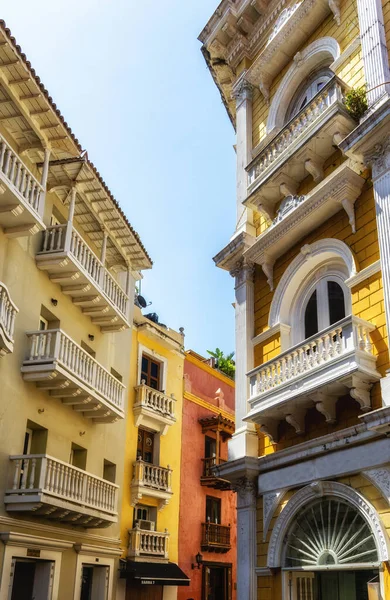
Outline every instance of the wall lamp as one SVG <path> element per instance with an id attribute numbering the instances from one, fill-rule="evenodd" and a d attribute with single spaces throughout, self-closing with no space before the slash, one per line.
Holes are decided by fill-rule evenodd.
<path id="1" fill-rule="evenodd" d="M 198 552 L 195 558 L 196 562 L 196 564 L 192 563 L 191 568 L 193 569 L 198 568 L 199 570 L 203 562 L 203 557 L 201 553 L 199 552 Z"/>
<path id="2" fill-rule="evenodd" d="M 94 335 L 90 334 L 89 333 L 88 337 L 90 341 L 94 341 L 95 338 Z"/>
<path id="3" fill-rule="evenodd" d="M 53 306 L 57 306 L 58 302 L 58 300 L 54 298 L 51 298 L 51 303 Z"/>

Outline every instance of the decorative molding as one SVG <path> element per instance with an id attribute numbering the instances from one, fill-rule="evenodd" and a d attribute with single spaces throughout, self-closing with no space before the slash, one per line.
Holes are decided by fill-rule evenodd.
<path id="1" fill-rule="evenodd" d="M 266 127 L 267 133 L 274 132 L 275 130 L 283 127 L 287 110 L 295 90 L 309 74 L 313 71 L 317 64 L 321 64 L 325 57 L 332 57 L 334 63 L 340 56 L 340 48 L 338 43 L 333 37 L 324 37 L 315 41 L 294 57 L 294 61 L 281 82 L 273 98 L 270 108 Z"/>
<path id="2" fill-rule="evenodd" d="M 384 467 L 380 468 L 367 470 L 362 472 L 362 475 L 370 481 L 380 492 L 390 506 L 390 467 Z"/>
<path id="3" fill-rule="evenodd" d="M 272 576 L 272 573 L 270 569 L 261 567 L 256 567 L 255 570 L 257 576 L 260 577 L 268 577 Z"/>
<path id="4" fill-rule="evenodd" d="M 282 552 L 286 536 L 291 523 L 303 505 L 306 505 L 313 500 L 326 495 L 340 498 L 349 503 L 356 508 L 369 525 L 374 536 L 380 561 L 384 562 L 388 561 L 390 556 L 389 549 L 389 542 L 388 537 L 377 513 L 372 505 L 360 494 L 350 487 L 340 483 L 331 481 L 317 481 L 301 489 L 295 493 L 283 509 L 274 526 L 268 548 L 267 566 L 271 569 L 282 567 Z"/>
<path id="5" fill-rule="evenodd" d="M 61 540 L 26 534 L 9 531 L 10 532 L 0 532 L 0 540 L 6 545 L 39 549 L 43 548 L 47 550 L 58 551 L 63 551 L 73 547 L 73 543 L 66 540 Z"/>
<path id="6" fill-rule="evenodd" d="M 265 542 L 270 524 L 274 513 L 277 507 L 280 503 L 287 492 L 287 489 L 277 491 L 264 494 L 263 499 L 263 542 Z"/>
<path id="7" fill-rule="evenodd" d="M 236 101 L 236 108 L 238 108 L 242 102 L 247 101 L 252 101 L 254 88 L 252 84 L 245 79 L 246 72 L 243 72 L 240 77 L 234 85 L 232 89 L 232 96 Z"/>
<path id="8" fill-rule="evenodd" d="M 336 75 L 339 69 L 343 66 L 355 51 L 361 46 L 361 42 L 360 37 L 356 37 L 351 44 L 350 43 L 347 47 L 339 56 L 329 67 Z"/>
<path id="9" fill-rule="evenodd" d="M 379 259 L 373 263 L 360 271 L 345 281 L 345 285 L 350 289 L 354 288 L 367 279 L 381 271 L 381 263 Z"/>
<path id="10" fill-rule="evenodd" d="M 253 283 L 254 279 L 255 269 L 255 264 L 246 260 L 242 258 L 236 263 L 232 270 L 230 270 L 230 275 L 235 278 L 235 286 L 236 288 L 240 287 L 245 284 L 249 283 Z"/>
<path id="11" fill-rule="evenodd" d="M 339 240 L 330 238 L 326 238 L 313 243 L 314 244 L 304 246 L 296 257 L 290 264 L 284 273 L 275 291 L 273 299 L 271 304 L 269 316 L 269 326 L 272 327 L 280 321 L 281 308 L 286 292 L 295 276 L 297 276 L 298 272 L 307 261 L 310 261 L 312 269 L 326 260 L 335 259 L 341 259 L 346 266 L 350 277 L 356 275 L 356 261 L 349 247 L 343 242 Z"/>
<path id="12" fill-rule="evenodd" d="M 291 328 L 289 325 L 285 325 L 281 323 L 277 323 L 272 327 L 252 338 L 252 342 L 254 346 L 256 346 L 264 342 L 274 336 L 274 335 L 281 334 L 289 335 Z"/>
<path id="13" fill-rule="evenodd" d="M 251 479 L 245 476 L 232 482 L 232 490 L 237 493 L 238 498 L 237 509 L 242 509 L 256 504 L 257 492 L 257 483 L 256 479 Z"/>
<path id="14" fill-rule="evenodd" d="M 122 548 L 108 548 L 100 546 L 96 546 L 91 544 L 77 543 L 73 545 L 75 551 L 79 554 L 87 555 L 92 556 L 112 556 L 117 557 L 121 556 L 123 552 Z"/>
<path id="15" fill-rule="evenodd" d="M 390 170 L 390 136 L 389 136 L 381 143 L 376 144 L 370 151 L 364 154 L 364 158 L 365 164 L 371 167 L 372 169 L 373 180 L 375 181 L 385 174 Z"/>

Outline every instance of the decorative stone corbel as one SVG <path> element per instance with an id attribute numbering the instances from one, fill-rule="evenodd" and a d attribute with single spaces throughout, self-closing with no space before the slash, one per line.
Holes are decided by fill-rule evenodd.
<path id="1" fill-rule="evenodd" d="M 316 408 L 320 413 L 324 415 L 327 423 L 332 424 L 336 422 L 336 406 L 337 398 L 336 396 L 332 396 L 322 392 L 317 392 L 313 395 L 311 395 L 311 399 L 314 401 Z"/>
<path id="2" fill-rule="evenodd" d="M 263 495 L 263 541 L 265 542 L 269 527 L 274 513 L 277 507 L 280 503 L 287 491 L 286 489 L 267 493 Z"/>
<path id="3" fill-rule="evenodd" d="M 312 250 L 311 246 L 309 244 L 305 244 L 301 249 L 300 251 L 302 255 L 306 258 L 306 260 L 311 256 Z"/>
<path id="4" fill-rule="evenodd" d="M 384 466 L 362 472 L 362 475 L 370 481 L 380 492 L 390 506 L 390 467 Z"/>
<path id="5" fill-rule="evenodd" d="M 305 410 L 300 409 L 296 409 L 293 413 L 287 414 L 285 417 L 286 422 L 292 426 L 297 434 L 302 434 L 305 430 Z"/>
<path id="6" fill-rule="evenodd" d="M 313 158 L 310 158 L 305 161 L 304 165 L 306 170 L 313 178 L 316 183 L 320 182 L 324 177 L 323 165 L 318 161 Z"/>
<path id="7" fill-rule="evenodd" d="M 261 261 L 261 266 L 264 273 L 267 278 L 267 282 L 272 292 L 274 290 L 273 275 L 273 271 L 274 261 L 272 261 L 269 257 L 265 256 L 264 257 L 262 263 Z"/>
<path id="8" fill-rule="evenodd" d="M 270 77 L 264 73 L 261 73 L 259 79 L 258 85 L 261 92 L 262 93 L 266 103 L 269 104 L 270 100 Z"/>
<path id="9" fill-rule="evenodd" d="M 257 210 L 262 214 L 263 214 L 268 222 L 272 222 L 275 216 L 275 211 L 273 206 L 269 203 L 263 199 L 261 199 L 257 205 Z"/>
<path id="10" fill-rule="evenodd" d="M 233 39 L 237 33 L 237 29 L 233 23 L 229 22 L 228 22 L 222 27 L 222 31 L 228 35 L 229 37 Z"/>
<path id="11" fill-rule="evenodd" d="M 350 392 L 351 397 L 356 400 L 359 404 L 362 411 L 366 412 L 371 409 L 371 398 L 370 391 L 372 386 L 373 385 L 363 381 L 357 376 L 353 374 L 352 379 L 352 388 Z"/>
<path id="12" fill-rule="evenodd" d="M 267 1 L 265 0 L 252 0 L 251 2 L 251 6 L 261 15 L 263 15 L 267 9 Z"/>
<path id="13" fill-rule="evenodd" d="M 333 14 L 338 26 L 340 26 L 341 22 L 340 0 L 328 0 L 328 3 L 331 10 Z"/>
<path id="14" fill-rule="evenodd" d="M 276 444 L 278 441 L 278 421 L 275 419 L 264 419 L 259 428 L 261 433 L 262 433 L 270 438 L 271 443 Z"/>
<path id="15" fill-rule="evenodd" d="M 250 34 L 253 28 L 253 23 L 246 17 L 245 16 L 241 16 L 239 20 L 237 22 L 238 27 L 242 30 L 244 34 Z"/>
<path id="16" fill-rule="evenodd" d="M 344 209 L 348 216 L 349 220 L 349 224 L 351 225 L 352 233 L 355 234 L 356 232 L 356 221 L 355 216 L 354 201 L 349 198 L 344 198 L 344 199 L 340 201 Z"/>
<path id="17" fill-rule="evenodd" d="M 281 194 L 285 197 L 291 196 L 295 196 L 297 192 L 298 187 L 295 181 L 288 177 L 280 184 L 280 190 Z"/>
<path id="18" fill-rule="evenodd" d="M 338 147 L 341 142 L 346 136 L 340 132 L 336 132 L 333 136 L 333 145 Z"/>

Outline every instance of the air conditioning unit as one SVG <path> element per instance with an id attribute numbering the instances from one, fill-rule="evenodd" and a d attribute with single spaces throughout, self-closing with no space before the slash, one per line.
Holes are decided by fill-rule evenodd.
<path id="1" fill-rule="evenodd" d="M 147 520 L 138 520 L 137 522 L 139 526 L 140 529 L 145 530 L 151 531 L 155 531 L 155 522 Z"/>

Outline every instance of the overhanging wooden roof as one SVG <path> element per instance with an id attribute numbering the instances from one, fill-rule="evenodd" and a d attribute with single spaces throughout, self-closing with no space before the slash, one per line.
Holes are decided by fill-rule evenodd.
<path id="1" fill-rule="evenodd" d="M 217 415 L 213 415 L 209 416 L 199 419 L 199 423 L 201 424 L 202 428 L 202 433 L 212 432 L 217 433 L 215 432 L 219 431 L 224 440 L 230 438 L 233 434 L 235 430 L 235 426 L 234 421 L 222 416 L 222 414 Z"/>

